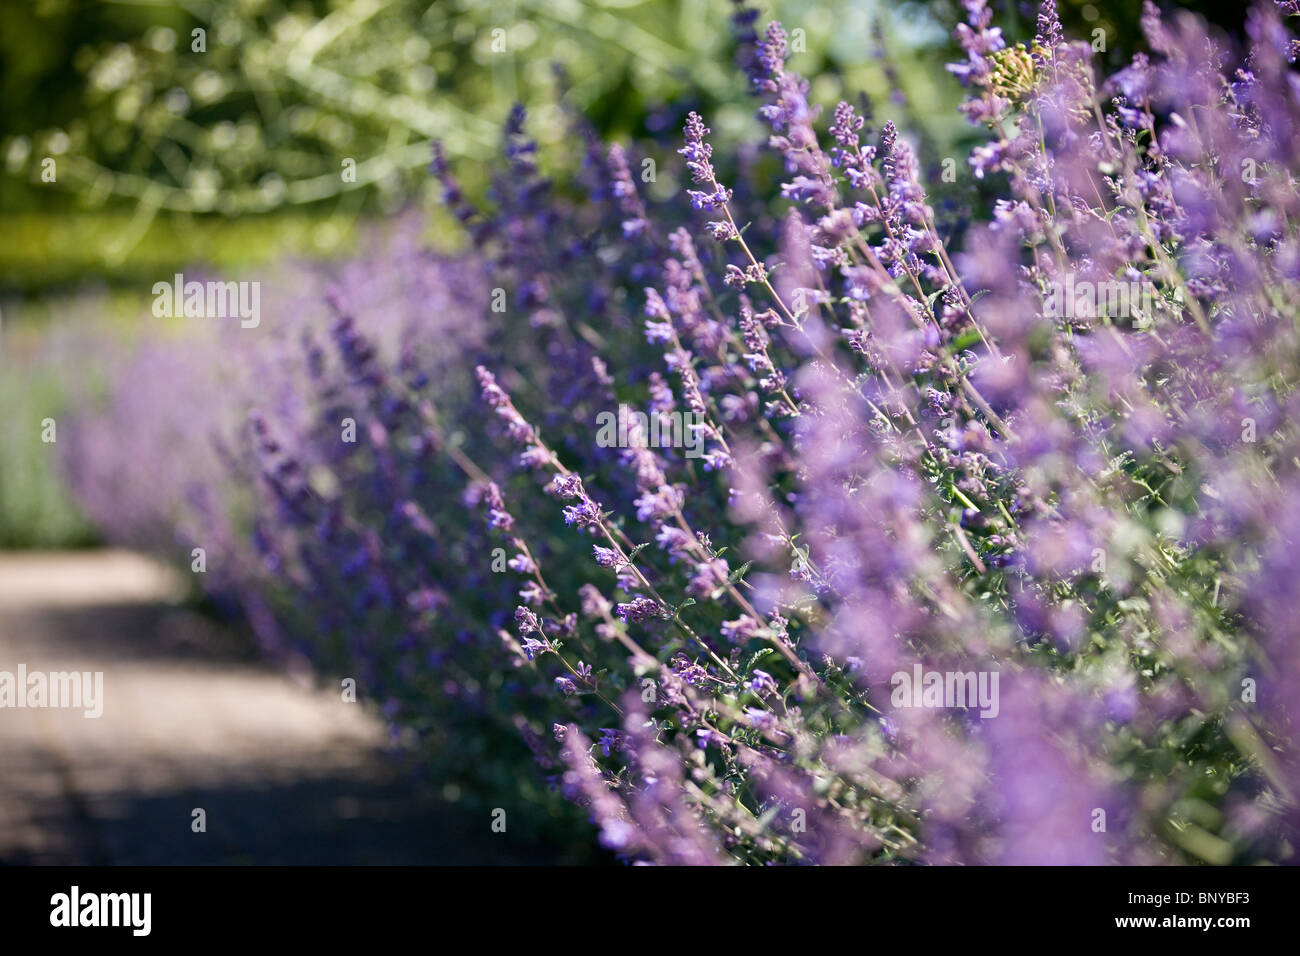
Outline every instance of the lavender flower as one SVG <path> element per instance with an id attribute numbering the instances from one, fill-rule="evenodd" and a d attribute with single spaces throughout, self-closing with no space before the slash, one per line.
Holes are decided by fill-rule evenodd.
<path id="1" fill-rule="evenodd" d="M 658 603 L 643 596 L 637 596 L 630 602 L 617 604 L 615 608 L 616 615 L 626 623 L 640 623 L 662 617 L 663 609 Z"/>

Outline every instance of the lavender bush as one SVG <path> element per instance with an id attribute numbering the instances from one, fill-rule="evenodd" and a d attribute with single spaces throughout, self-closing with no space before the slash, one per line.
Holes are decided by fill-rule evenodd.
<path id="1" fill-rule="evenodd" d="M 1292 2 L 1251 11 L 1244 57 L 1188 14 L 1165 20 L 1150 3 L 1142 20 L 1150 51 L 1110 78 L 1096 76 L 1091 47 L 1064 39 L 1052 0 L 1043 3 L 1033 44 L 1008 46 L 982 0 L 969 0 L 957 36 L 967 58 L 949 67 L 970 92 L 961 111 L 989 136 L 966 161 L 923 162 L 897 127 L 841 102 L 823 123 L 805 80 L 787 66 L 785 30 L 738 5 L 732 19 L 777 169 L 748 151 L 731 163 L 713 154 L 706 117 L 687 115 L 677 163 L 650 144 L 601 146 L 573 120 L 582 161 L 572 182 L 551 183 L 516 110 L 488 208 L 471 205 L 439 152 L 432 167 L 475 249 L 463 262 L 441 263 L 406 245 L 355 264 L 327 294 L 329 338 L 310 293 L 291 296 L 266 334 L 232 330 L 221 348 L 172 344 L 147 353 L 75 427 L 68 468 L 86 506 L 116 536 L 209 553 L 206 586 L 237 598 L 268 647 L 351 672 L 397 727 L 426 738 L 471 785 L 549 813 L 545 783 L 581 807 L 602 845 L 627 860 L 666 863 L 1124 863 L 1290 861 L 1296 835 L 1300 484 L 1297 197 L 1292 170 L 1300 135 Z M 662 207 L 645 190 L 646 155 L 687 191 Z M 150 394 L 189 355 L 182 400 Z M 174 466 L 138 483 L 139 465 L 168 453 Z"/>

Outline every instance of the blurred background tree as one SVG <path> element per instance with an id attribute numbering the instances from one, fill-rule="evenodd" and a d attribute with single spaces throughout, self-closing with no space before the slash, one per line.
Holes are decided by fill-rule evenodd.
<path id="1" fill-rule="evenodd" d="M 138 3 L 37 0 L 0 10 L 5 110 L 0 201 L 10 227 L 0 237 L 0 291 L 31 291 L 94 277 L 130 283 L 191 260 L 222 264 L 254 261 L 282 250 L 329 254 L 350 242 L 357 218 L 384 215 L 432 187 L 424 173 L 431 139 L 442 139 L 471 193 L 482 187 L 476 165 L 497 150 L 499 125 L 516 99 L 531 108 L 530 130 L 546 145 L 567 134 L 555 100 L 555 66 L 568 78 L 566 98 L 604 137 L 643 133 L 664 107 L 686 97 L 692 106 L 729 105 L 709 118 L 721 136 L 747 129 L 749 114 L 732 58 L 726 0 L 316 0 L 147 0 Z M 948 28 L 924 5 L 782 0 L 762 12 L 804 31 L 801 69 L 818 78 L 817 97 L 835 97 L 845 85 L 887 99 L 889 68 L 941 141 L 958 134 L 954 85 L 942 70 Z"/>

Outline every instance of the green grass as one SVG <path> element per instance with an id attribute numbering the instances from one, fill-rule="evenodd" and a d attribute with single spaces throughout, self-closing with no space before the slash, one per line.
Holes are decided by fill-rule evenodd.
<path id="1" fill-rule="evenodd" d="M 170 276 L 174 271 L 200 263 L 211 268 L 239 268 L 276 259 L 282 255 L 328 257 L 347 252 L 355 242 L 357 222 L 351 215 L 293 214 L 235 219 L 160 214 L 146 222 L 127 208 L 88 211 L 8 213 L 0 237 L 0 291 L 27 296 L 60 287 L 71 288 L 94 283 L 148 285 Z"/>
<path id="2" fill-rule="evenodd" d="M 56 445 L 42 442 L 41 421 L 46 418 L 60 419 L 64 403 L 64 389 L 55 368 L 35 364 L 21 364 L 7 354 L 0 357 L 0 548 L 60 548 L 84 546 L 96 543 L 94 531 L 72 501 L 57 470 Z"/>

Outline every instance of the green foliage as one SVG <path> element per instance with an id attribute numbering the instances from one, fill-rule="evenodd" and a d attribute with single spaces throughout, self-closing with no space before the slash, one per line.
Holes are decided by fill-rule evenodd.
<path id="1" fill-rule="evenodd" d="M 65 405 L 63 382 L 66 372 L 56 372 L 50 361 L 34 361 L 34 343 L 23 343 L 20 337 L 9 335 L 0 342 L 0 450 L 0 548 L 29 547 L 76 547 L 95 543 L 95 534 L 71 499 L 55 468 L 55 445 L 42 442 L 42 422 L 49 417 L 57 425 Z"/>
<path id="2" fill-rule="evenodd" d="M 12 114 L 0 139 L 0 210 L 21 216 L 0 246 L 0 289 L 32 291 L 93 276 L 124 281 L 198 261 L 222 268 L 282 251 L 328 254 L 347 246 L 358 220 L 388 215 L 413 199 L 429 207 L 434 187 L 424 172 L 433 139 L 442 141 L 469 195 L 482 195 L 481 162 L 498 151 L 500 125 L 513 102 L 530 107 L 530 129 L 545 147 L 571 135 L 559 104 L 580 112 L 602 138 L 624 138 L 677 123 L 684 103 L 709 109 L 721 144 L 742 135 L 751 121 L 732 62 L 726 0 L 485 0 L 308 2 L 180 0 L 137 5 L 42 0 L 1 13 L 5 102 Z M 867 91 L 890 115 L 906 108 L 943 149 L 968 133 L 952 112 L 958 89 L 941 67 L 947 29 L 922 6 L 781 0 L 769 11 L 802 32 L 794 62 L 816 79 L 816 98 L 829 102 L 847 89 Z M 285 243 L 275 221 L 290 210 L 329 227 Z M 53 182 L 42 180 L 46 159 L 53 160 Z M 258 224 L 267 224 L 268 238 L 249 238 Z"/>

